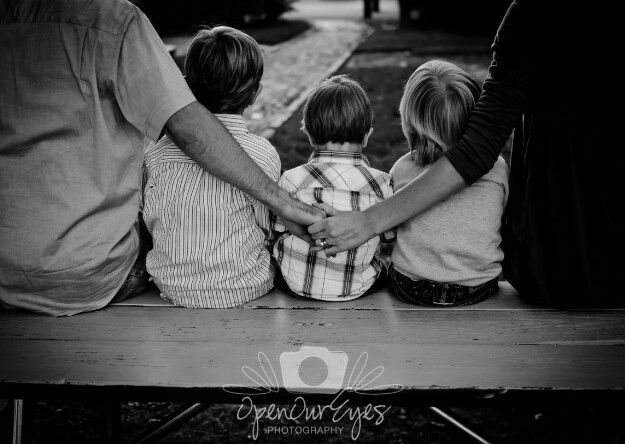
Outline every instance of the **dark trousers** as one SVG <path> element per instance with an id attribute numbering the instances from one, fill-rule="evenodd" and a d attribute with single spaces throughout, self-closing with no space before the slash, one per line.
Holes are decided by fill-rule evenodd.
<path id="1" fill-rule="evenodd" d="M 139 254 L 123 284 L 111 302 L 113 303 L 122 301 L 137 295 L 141 293 L 147 289 L 149 285 L 149 275 L 146 269 L 146 260 L 147 254 L 153 247 L 152 239 L 147 229 L 143 220 L 142 213 L 139 213 L 135 226 L 139 239 Z"/>
<path id="2" fill-rule="evenodd" d="M 465 306 L 475 304 L 484 300 L 498 291 L 498 280 L 494 279 L 483 284 L 473 287 L 441 283 L 425 280 L 414 280 L 404 275 L 391 267 L 390 272 L 391 287 L 396 296 L 404 302 L 417 305 L 432 306 Z"/>

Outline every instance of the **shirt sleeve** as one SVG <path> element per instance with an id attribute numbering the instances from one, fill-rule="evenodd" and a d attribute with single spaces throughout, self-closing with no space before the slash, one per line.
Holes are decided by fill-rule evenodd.
<path id="1" fill-rule="evenodd" d="M 493 59 L 479 99 L 471 115 L 466 131 L 458 144 L 444 154 L 467 184 L 472 184 L 492 168 L 512 130 L 520 118 L 526 105 L 529 87 L 529 72 L 532 68 L 530 42 L 537 37 L 526 35 L 533 32 L 531 15 L 525 3 L 520 6 L 518 1 L 513 1 L 501 24 L 492 47 L 493 51 Z"/>
<path id="2" fill-rule="evenodd" d="M 187 85 L 180 71 L 148 19 L 138 8 L 134 8 L 127 18 L 123 33 L 118 36 L 102 62 L 103 68 L 107 73 L 107 80 L 113 91 L 117 103 L 126 120 L 151 140 L 156 141 L 159 137 L 167 120 L 176 112 L 196 100 Z"/>

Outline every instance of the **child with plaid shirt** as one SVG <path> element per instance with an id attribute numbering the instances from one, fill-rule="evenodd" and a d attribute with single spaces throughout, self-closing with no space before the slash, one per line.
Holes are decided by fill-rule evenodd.
<path id="1" fill-rule="evenodd" d="M 366 94 L 359 84 L 346 76 L 334 76 L 318 85 L 307 99 L 303 112 L 303 130 L 308 136 L 314 151 L 307 163 L 284 173 L 279 182 L 280 186 L 305 203 L 325 203 L 338 210 L 353 211 L 364 210 L 393 194 L 393 184 L 389 174 L 370 167 L 368 160 L 362 153 L 372 131 L 372 107 Z M 275 245 L 273 253 L 285 281 L 291 291 L 303 297 L 329 301 L 344 301 L 354 299 L 364 294 L 380 278 L 387 272 L 380 251 L 380 238 L 376 237 L 357 248 L 329 257 L 322 251 L 312 251 L 309 243 L 293 234 L 278 220 L 275 225 L 275 231 L 282 233 Z M 393 232 L 381 236 L 386 240 L 392 240 Z"/>

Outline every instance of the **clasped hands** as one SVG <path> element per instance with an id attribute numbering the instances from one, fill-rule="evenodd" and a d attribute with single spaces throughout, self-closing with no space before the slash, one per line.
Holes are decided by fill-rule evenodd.
<path id="1" fill-rule="evenodd" d="M 326 256 L 333 257 L 340 252 L 356 248 L 375 236 L 373 225 L 369 220 L 365 212 L 359 211 L 339 211 L 324 203 L 312 203 L 313 207 L 319 210 L 316 214 L 315 221 L 308 225 L 295 222 L 291 220 L 283 220 L 284 226 L 294 235 L 309 243 L 312 251 L 323 251 Z"/>

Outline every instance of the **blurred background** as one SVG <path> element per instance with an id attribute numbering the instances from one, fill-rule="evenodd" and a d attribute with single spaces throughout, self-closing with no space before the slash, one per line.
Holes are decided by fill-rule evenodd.
<path id="1" fill-rule="evenodd" d="M 416 67 L 430 59 L 446 59 L 460 66 L 481 82 L 485 78 L 490 61 L 490 43 L 508 6 L 509 0 L 184 0 L 133 0 L 149 17 L 181 68 L 193 34 L 201 27 L 226 24 L 243 29 L 261 44 L 265 58 L 263 90 L 256 103 L 245 114 L 251 130 L 270 139 L 280 154 L 283 168 L 287 169 L 303 163 L 312 151 L 301 129 L 301 105 L 309 89 L 328 76 L 338 73 L 348 74 L 361 83 L 371 99 L 375 111 L 374 133 L 365 151 L 374 167 L 387 171 L 407 149 L 400 129 L 398 107 L 404 83 Z M 452 413 L 483 436 L 493 441 L 510 443 L 595 442 L 601 438 L 601 419 L 598 411 L 588 406 L 573 406 L 565 410 L 544 406 L 520 406 L 516 408 L 455 408 Z M 29 408 L 36 423 L 25 425 L 30 434 L 26 442 L 105 442 L 107 407 L 94 402 L 57 400 L 32 402 Z M 373 443 L 454 443 L 467 441 L 464 437 L 424 409 L 393 408 L 386 416 L 385 425 L 368 428 L 365 424 L 358 442 Z M 231 443 L 251 440 L 251 423 L 236 420 L 236 406 L 220 405 L 209 408 L 161 442 L 178 443 L 214 442 Z M 137 402 L 130 400 L 123 404 L 123 436 L 130 440 L 181 407 L 178 403 L 156 402 Z M 316 436 L 265 436 L 260 434 L 258 442 L 318 442 Z M 0 436 L 8 436 L 5 429 L 11 425 L 6 408 L 0 415 Z M 352 442 L 347 435 L 326 437 L 331 442 Z"/>

